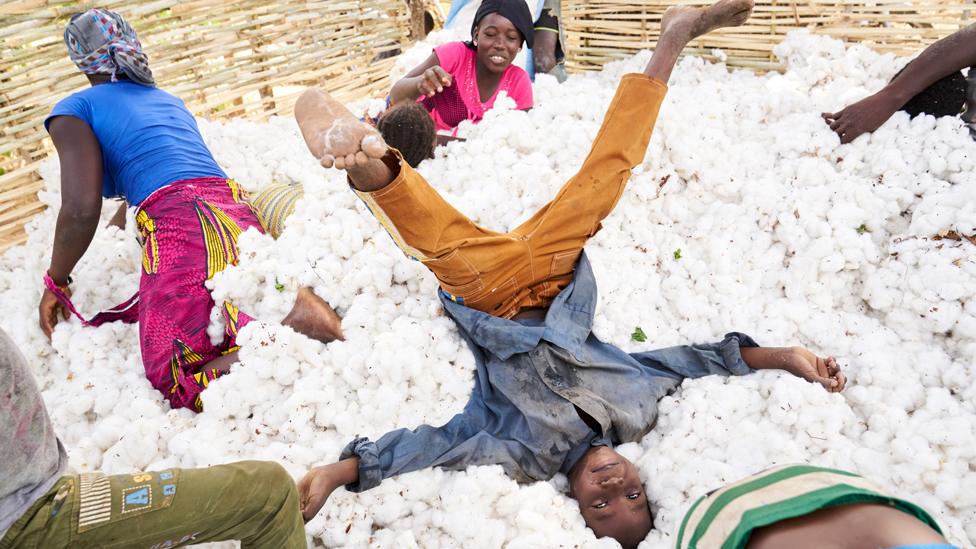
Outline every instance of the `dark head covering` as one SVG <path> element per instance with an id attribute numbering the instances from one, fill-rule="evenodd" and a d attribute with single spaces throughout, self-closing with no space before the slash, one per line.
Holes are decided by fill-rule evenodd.
<path id="1" fill-rule="evenodd" d="M 471 31 L 473 38 L 475 30 L 484 17 L 493 13 L 497 13 L 511 21 L 514 26 L 522 35 L 527 47 L 531 49 L 533 45 L 534 27 L 532 15 L 527 6 L 525 0 L 484 0 L 478 9 L 474 18 Z"/>
<path id="2" fill-rule="evenodd" d="M 148 64 L 148 59 L 134 31 L 120 14 L 110 11 L 95 8 L 72 16 L 63 36 L 71 59 L 84 74 L 110 74 L 112 81 L 116 81 L 119 72 L 123 73 L 136 83 L 148 86 L 154 85 L 154 79 Z"/>

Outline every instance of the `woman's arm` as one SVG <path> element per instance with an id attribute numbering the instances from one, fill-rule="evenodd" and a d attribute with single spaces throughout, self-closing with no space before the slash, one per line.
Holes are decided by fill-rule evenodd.
<path id="1" fill-rule="evenodd" d="M 70 116 L 59 116 L 51 120 L 48 129 L 59 156 L 61 173 L 61 188 L 62 204 L 57 218 L 51 262 L 48 273 L 58 286 L 66 286 L 71 272 L 90 244 L 97 228 L 101 213 L 102 157 L 99 144 L 90 127 L 83 120 Z M 57 299 L 46 289 L 40 305 L 40 322 L 42 328 L 49 337 L 57 321 Z"/>
<path id="2" fill-rule="evenodd" d="M 976 24 L 967 27 L 929 46 L 915 59 L 908 64 L 903 71 L 879 92 L 847 107 L 838 113 L 824 113 L 823 116 L 830 126 L 841 138 L 841 143 L 847 143 L 864 133 L 873 132 L 916 95 L 940 79 L 965 68 L 976 65 Z"/>
<path id="3" fill-rule="evenodd" d="M 99 143 L 88 125 L 76 117 L 60 116 L 50 121 L 49 130 L 60 159 L 62 204 L 58 216 L 49 274 L 58 285 L 66 284 L 69 275 L 92 241 L 101 214 L 102 158 Z"/>
<path id="4" fill-rule="evenodd" d="M 107 226 L 113 226 L 123 230 L 125 229 L 126 224 L 127 204 L 123 202 L 119 207 L 109 222 Z"/>
<path id="5" fill-rule="evenodd" d="M 444 87 L 449 87 L 452 83 L 452 76 L 441 67 L 436 53 L 432 53 L 421 65 L 416 67 L 394 85 L 390 92 L 390 98 L 391 106 L 415 101 L 422 95 L 432 96 L 442 91 Z"/>

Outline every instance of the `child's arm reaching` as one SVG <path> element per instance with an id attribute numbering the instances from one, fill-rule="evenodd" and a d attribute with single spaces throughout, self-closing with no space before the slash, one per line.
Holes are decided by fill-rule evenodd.
<path id="1" fill-rule="evenodd" d="M 424 425 L 412 430 L 400 429 L 387 433 L 374 442 L 366 438 L 358 438 L 349 443 L 343 451 L 338 462 L 312 469 L 298 484 L 304 520 L 311 520 L 335 490 L 342 486 L 353 492 L 361 492 L 377 486 L 385 479 L 411 472 L 433 467 L 461 470 L 474 465 L 501 465 L 508 475 L 519 480 L 537 480 L 550 478 L 561 463 L 552 463 L 546 460 L 556 459 L 532 445 L 530 441 L 517 440 L 510 432 L 519 422 L 519 418 L 505 416 L 500 420 L 497 410 L 490 412 L 479 398 L 472 397 L 464 412 L 456 415 L 446 424 L 440 427 Z"/>
<path id="2" fill-rule="evenodd" d="M 306 523 L 310 521 L 319 511 L 331 494 L 339 487 L 357 482 L 359 478 L 359 458 L 357 456 L 344 459 L 336 463 L 314 468 L 308 472 L 298 484 L 302 515 Z"/>
<path id="3" fill-rule="evenodd" d="M 846 384 L 846 377 L 833 357 L 822 358 L 817 356 L 810 351 L 800 347 L 778 348 L 740 348 L 743 361 L 750 367 L 756 370 L 767 369 L 782 369 L 808 381 L 819 383 L 830 392 L 840 392 Z"/>
<path id="4" fill-rule="evenodd" d="M 754 370 L 771 369 L 782 369 L 808 381 L 819 383 L 829 392 L 840 392 L 846 384 L 846 379 L 834 357 L 820 358 L 802 347 L 774 348 L 763 348 L 745 334 L 731 332 L 721 342 L 679 346 L 632 354 L 634 358 L 663 377 L 672 378 L 677 383 L 686 378 L 697 378 L 710 375 L 745 375 Z"/>

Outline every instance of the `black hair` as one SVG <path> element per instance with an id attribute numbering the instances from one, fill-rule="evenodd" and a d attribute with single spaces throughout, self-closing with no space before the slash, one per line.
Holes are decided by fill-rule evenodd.
<path id="1" fill-rule="evenodd" d="M 967 81 L 961 72 L 955 72 L 937 81 L 912 98 L 900 109 L 906 112 L 913 118 L 921 114 L 927 114 L 938 117 L 959 115 L 965 109 L 967 89 Z M 895 78 L 902 72 L 899 71 Z"/>
<path id="2" fill-rule="evenodd" d="M 377 122 L 377 128 L 388 145 L 398 150 L 410 166 L 416 168 L 422 161 L 431 157 L 436 143 L 436 132 L 434 123 L 429 113 L 420 103 L 409 103 L 394 107 L 381 115 Z"/>

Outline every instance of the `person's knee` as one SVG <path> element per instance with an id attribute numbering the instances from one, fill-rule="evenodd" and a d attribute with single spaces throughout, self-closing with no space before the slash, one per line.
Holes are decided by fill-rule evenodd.
<path id="1" fill-rule="evenodd" d="M 229 465 L 233 471 L 230 482 L 236 487 L 245 488 L 250 496 L 241 500 L 240 504 L 253 507 L 251 511 L 255 513 L 267 512 L 271 509 L 279 509 L 289 503 L 289 499 L 294 499 L 294 504 L 297 505 L 298 497 L 296 484 L 287 471 L 279 463 L 268 461 L 244 461 L 235 463 Z"/>
<path id="2" fill-rule="evenodd" d="M 294 495 L 297 499 L 297 490 L 295 482 L 287 471 L 278 462 L 263 461 L 255 462 L 262 483 L 266 491 L 275 498 L 269 498 L 283 501 Z"/>

